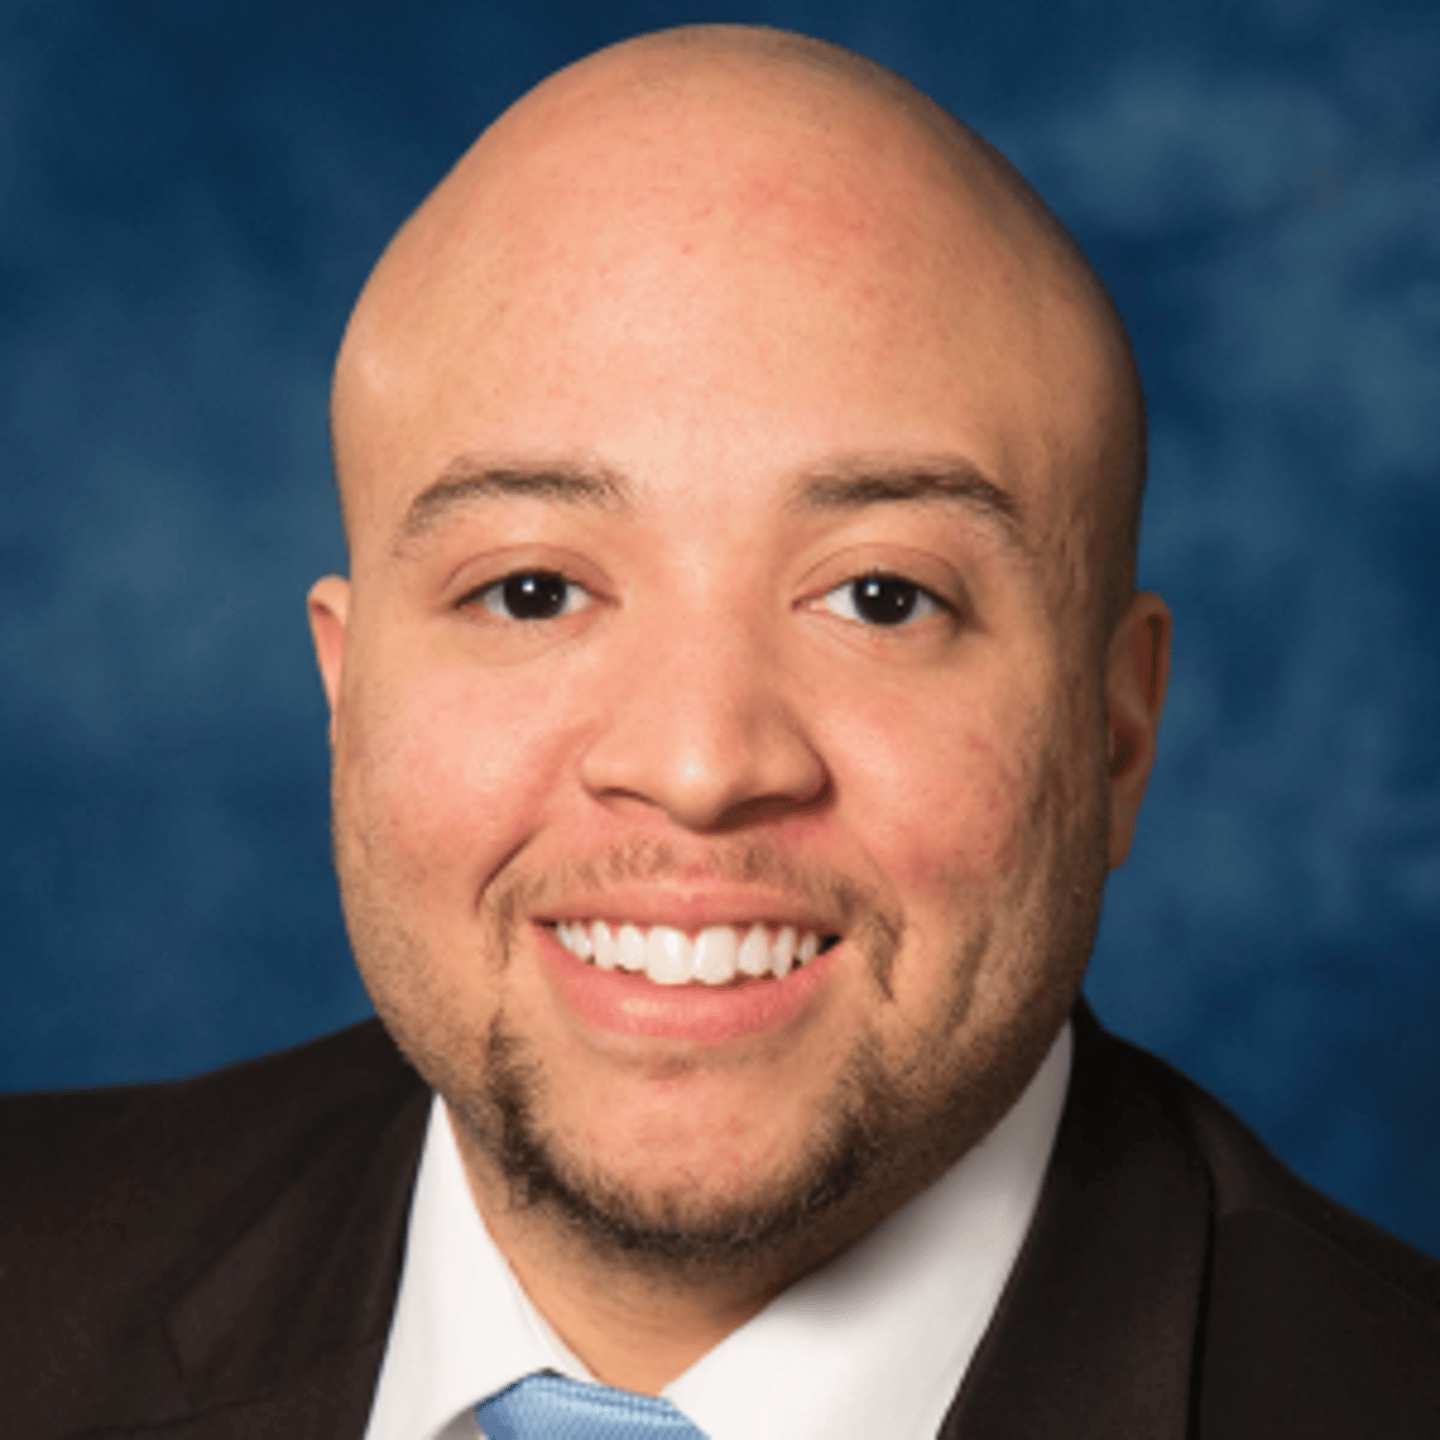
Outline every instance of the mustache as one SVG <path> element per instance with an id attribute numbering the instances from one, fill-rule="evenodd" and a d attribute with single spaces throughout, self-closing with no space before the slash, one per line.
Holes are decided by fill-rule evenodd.
<path id="1" fill-rule="evenodd" d="M 823 915 L 866 953 L 878 983 L 888 996 L 892 964 L 905 924 L 899 907 L 879 889 L 829 865 L 799 859 L 782 847 L 765 841 L 716 840 L 699 849 L 652 839 L 636 839 L 601 849 L 591 855 L 563 860 L 536 873 L 519 872 L 494 879 L 487 899 L 493 909 L 503 953 L 508 954 L 522 917 L 580 897 L 601 896 L 610 888 L 633 883 L 669 884 L 679 887 L 709 883 L 761 886 Z"/>

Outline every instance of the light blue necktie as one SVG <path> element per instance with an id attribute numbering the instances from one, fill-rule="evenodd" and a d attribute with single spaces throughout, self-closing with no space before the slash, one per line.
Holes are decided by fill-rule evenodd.
<path id="1" fill-rule="evenodd" d="M 671 1402 L 595 1384 L 582 1384 L 549 1372 L 538 1372 L 525 1378 L 487 1400 L 476 1408 L 476 1417 L 489 1440 L 706 1440 L 705 1436 Z"/>

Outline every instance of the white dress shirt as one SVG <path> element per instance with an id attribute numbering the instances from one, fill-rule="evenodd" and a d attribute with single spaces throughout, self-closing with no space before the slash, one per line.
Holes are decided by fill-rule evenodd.
<path id="1" fill-rule="evenodd" d="M 1069 1079 L 1072 1040 L 1068 1024 L 1018 1101 L 987 1137 L 948 1171 L 852 1247 L 801 1279 L 672 1382 L 663 1393 L 712 1440 L 933 1440 L 998 1302 L 1030 1223 L 1056 1135 Z M 473 1406 L 527 1374 L 546 1368 L 582 1381 L 594 1378 L 538 1314 L 487 1233 L 470 1196 L 446 1108 L 438 1099 L 433 1105 L 412 1204 L 401 1284 L 365 1440 L 478 1440 Z"/>

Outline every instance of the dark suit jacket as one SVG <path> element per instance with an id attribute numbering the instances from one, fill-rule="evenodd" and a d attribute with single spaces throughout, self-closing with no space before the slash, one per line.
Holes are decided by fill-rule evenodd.
<path id="1" fill-rule="evenodd" d="M 0 1428 L 4 1440 L 291 1440 L 362 1435 L 389 1323 L 430 1094 L 373 1022 L 286 1054 L 175 1085 L 6 1099 L 0 1105 Z M 1440 1267 L 1302 1186 L 1230 1114 L 1160 1062 L 1106 1036 L 1081 1009 L 1072 1089 L 1035 1222 L 995 1318 L 941 1433 L 948 1440 L 1150 1440 L 1440 1436 Z"/>

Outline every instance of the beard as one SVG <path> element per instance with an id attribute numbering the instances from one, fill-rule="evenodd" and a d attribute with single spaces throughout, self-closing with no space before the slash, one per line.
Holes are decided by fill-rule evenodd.
<path id="1" fill-rule="evenodd" d="M 503 1181 L 509 1204 L 558 1222 L 590 1251 L 631 1269 L 689 1279 L 760 1265 L 810 1245 L 829 1217 L 866 1188 L 905 1114 L 904 1096 L 891 1082 L 872 1044 L 858 1042 L 837 1075 L 804 1144 L 782 1168 L 733 1197 L 715 1196 L 701 1181 L 654 1188 L 620 1179 L 607 1169 L 604 1155 L 587 1155 L 548 1123 L 550 1087 L 542 1062 L 523 1032 L 501 1009 L 479 1043 L 452 1030 L 446 1042 L 405 1023 L 401 1014 L 384 1017 L 408 1054 L 447 1102 L 463 1152 L 476 1157 Z M 736 880 L 766 879 L 840 917 L 847 938 L 861 950 L 877 989 L 887 994 L 904 923 L 892 908 L 845 877 L 800 870 L 771 846 L 740 845 L 709 848 L 706 874 Z M 612 884 L 664 877 L 677 869 L 677 856 L 665 844 L 637 843 L 615 849 L 591 862 L 567 865 L 536 881 L 516 880 L 496 887 L 485 905 L 491 920 L 488 949 L 508 966 L 524 916 L 544 910 L 557 894 L 602 892 Z M 678 1060 L 676 1070 L 704 1062 Z M 454 1063 L 468 1049 L 469 1061 Z"/>
<path id="2" fill-rule="evenodd" d="M 804 1243 L 809 1249 L 828 1215 L 868 1184 L 903 1108 L 868 1046 L 853 1055 L 824 1111 L 828 1118 L 784 1172 L 742 1198 L 719 1200 L 679 1190 L 650 1195 L 606 1175 L 602 1167 L 567 1154 L 542 1121 L 546 1083 L 525 1042 L 496 1017 L 487 1036 L 485 1066 L 478 1094 L 447 1096 L 469 1138 L 479 1143 L 505 1180 L 513 1204 L 550 1213 L 593 1252 L 630 1268 L 687 1277 L 757 1266 Z"/>
<path id="3" fill-rule="evenodd" d="M 423 939 L 347 886 L 347 917 L 377 1010 L 401 1048 L 447 1103 L 467 1170 L 500 1179 L 509 1208 L 557 1225 L 597 1259 L 687 1286 L 748 1271 L 794 1277 L 847 1245 L 939 1175 L 1001 1119 L 1040 1063 L 1073 1002 L 1098 917 L 1099 884 L 1071 873 L 1049 876 L 1025 971 L 1008 977 L 1025 999 L 1005 1006 L 1004 1021 L 975 1030 L 959 1061 L 942 1046 L 901 1057 L 885 1053 L 876 1034 L 853 1037 L 804 1136 L 781 1166 L 726 1194 L 697 1179 L 647 1184 L 620 1175 L 551 1124 L 551 1089 L 542 1058 L 502 1007 L 480 1032 L 470 1025 Z M 716 874 L 777 879 L 793 893 L 823 894 L 863 959 L 878 999 L 890 997 L 905 922 L 894 906 L 843 878 L 800 872 L 772 848 L 709 852 L 709 869 Z M 486 898 L 486 965 L 501 974 L 510 964 L 525 916 L 542 912 L 556 895 L 603 889 L 607 881 L 659 877 L 674 869 L 675 857 L 661 846 L 634 846 L 539 879 L 502 881 Z M 992 944 L 993 927 L 984 921 L 957 943 L 951 963 L 956 977 L 976 977 Z M 974 996 L 970 983 L 957 983 L 945 1027 L 967 1029 Z"/>

